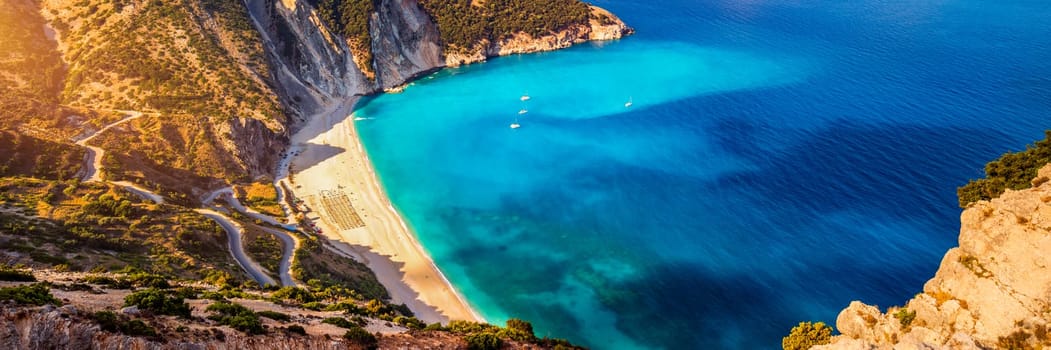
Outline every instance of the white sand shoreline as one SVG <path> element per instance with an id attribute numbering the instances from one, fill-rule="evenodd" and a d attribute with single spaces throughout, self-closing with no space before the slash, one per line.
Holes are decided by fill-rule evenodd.
<path id="1" fill-rule="evenodd" d="M 368 266 L 390 293 L 392 301 L 405 304 L 424 322 L 447 322 L 451 320 L 484 321 L 434 263 L 387 196 L 357 134 L 351 113 L 359 98 L 354 96 L 311 118 L 305 126 L 292 137 L 290 149 L 292 181 L 288 186 L 297 198 L 304 199 L 312 211 L 307 218 L 314 220 L 339 251 L 351 255 Z M 284 181 L 286 172 L 279 168 L 278 181 Z"/>

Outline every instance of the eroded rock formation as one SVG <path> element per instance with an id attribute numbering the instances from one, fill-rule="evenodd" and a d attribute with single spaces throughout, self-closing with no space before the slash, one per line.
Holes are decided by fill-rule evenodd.
<path id="1" fill-rule="evenodd" d="M 1051 337 L 1048 333 L 1048 323 L 1051 318 L 1051 180 L 1051 164 L 1041 169 L 1032 189 L 1015 191 L 1009 190 L 998 198 L 977 203 L 962 212 L 959 246 L 947 252 L 935 276 L 926 283 L 923 291 L 901 308 L 893 308 L 884 313 L 877 308 L 855 301 L 839 314 L 836 325 L 841 335 L 834 337 L 833 343 L 813 349 L 984 349 L 992 348 L 1015 349 L 1041 349 L 1051 347 Z"/>

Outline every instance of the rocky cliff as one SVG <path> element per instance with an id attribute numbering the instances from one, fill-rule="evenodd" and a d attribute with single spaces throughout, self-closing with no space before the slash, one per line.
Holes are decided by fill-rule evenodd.
<path id="1" fill-rule="evenodd" d="M 813 349 L 1042 349 L 1051 347 L 1048 325 L 1051 317 L 1051 243 L 1051 170 L 1050 164 L 1039 171 L 1032 188 L 1018 191 L 1008 190 L 998 198 L 977 202 L 962 213 L 959 246 L 947 252 L 935 276 L 926 283 L 923 291 L 900 308 L 892 308 L 884 313 L 877 308 L 855 301 L 839 314 L 835 325 L 841 335 L 833 337 L 832 343 Z"/>
<path id="2" fill-rule="evenodd" d="M 536 37 L 523 32 L 495 42 L 483 40 L 473 52 L 465 53 L 444 52 L 439 28 L 434 19 L 425 12 L 416 0 L 380 0 L 375 3 L 376 9 L 369 17 L 369 33 L 371 40 L 371 62 L 363 61 L 368 55 L 354 50 L 347 39 L 333 33 L 326 25 L 310 1 L 300 0 L 246 0 L 253 19 L 262 30 L 270 54 L 277 67 L 275 74 L 287 103 L 302 116 L 316 113 L 336 99 L 346 96 L 368 94 L 399 86 L 422 74 L 439 68 L 483 61 L 489 57 L 514 54 L 555 50 L 590 40 L 613 40 L 634 32 L 610 12 L 591 6 L 594 16 L 587 25 L 576 25 Z"/>
<path id="3" fill-rule="evenodd" d="M 599 41 L 619 39 L 635 31 L 626 25 L 618 18 L 609 12 L 596 6 L 589 6 L 592 15 L 587 24 L 573 25 L 550 34 L 535 37 L 527 33 L 521 32 L 494 42 L 483 40 L 474 51 L 466 53 L 448 53 L 445 57 L 445 66 L 456 66 L 484 61 L 490 57 L 557 50 L 588 41 Z"/>

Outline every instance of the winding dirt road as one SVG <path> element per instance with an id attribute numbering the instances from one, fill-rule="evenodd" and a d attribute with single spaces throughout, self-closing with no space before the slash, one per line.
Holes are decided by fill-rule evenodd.
<path id="1" fill-rule="evenodd" d="M 216 222 L 228 233 L 228 248 L 233 258 L 250 277 L 261 285 L 278 285 L 275 281 L 265 273 L 261 266 L 245 254 L 242 242 L 243 227 L 221 213 L 212 209 L 202 208 L 195 211 Z M 107 130 L 142 116 L 144 113 L 136 111 L 117 111 L 128 114 L 128 117 L 107 125 L 75 142 L 77 145 L 87 148 L 83 170 L 82 182 L 104 182 L 101 175 L 102 159 L 105 152 L 102 148 L 89 145 L 89 142 Z M 263 227 L 263 229 L 283 240 L 282 256 L 279 274 L 283 286 L 297 286 L 290 272 L 294 251 L 300 245 L 296 238 L 280 230 Z M 239 212 L 272 225 L 295 231 L 297 227 L 293 224 L 281 224 L 274 218 L 245 207 L 233 196 L 232 188 L 227 187 L 210 193 L 204 200 L 205 205 L 210 204 L 217 196 L 228 194 L 226 201 Z M 165 203 L 164 197 L 130 182 L 124 181 L 112 181 L 108 183 L 123 187 L 131 193 L 158 204 Z"/>
<path id="2" fill-rule="evenodd" d="M 137 111 L 120 111 L 129 115 L 129 116 L 116 122 L 112 123 L 77 141 L 76 144 L 89 149 L 85 158 L 85 163 L 84 170 L 85 174 L 82 179 L 82 182 L 95 182 L 102 181 L 101 173 L 102 159 L 105 152 L 102 148 L 88 145 L 89 142 L 102 133 L 114 127 L 140 117 L 144 114 Z"/>
<path id="3" fill-rule="evenodd" d="M 293 224 L 282 224 L 272 217 L 258 212 L 242 205 L 233 194 L 233 190 L 229 187 L 225 187 L 212 192 L 205 196 L 202 202 L 206 205 L 210 205 L 215 199 L 221 197 L 232 207 L 239 212 L 251 218 L 259 220 L 268 224 L 283 228 L 290 231 L 296 231 L 297 227 Z M 263 230 L 276 236 L 283 241 L 282 253 L 282 257 L 280 261 L 278 273 L 283 286 L 296 286 L 298 285 L 291 276 L 291 267 L 295 249 L 299 246 L 298 240 L 294 237 L 286 232 L 268 227 L 260 226 Z M 251 264 L 259 265 L 253 261 Z"/>
<path id="4" fill-rule="evenodd" d="M 243 227 L 227 217 L 223 214 L 211 209 L 195 209 L 195 211 L 216 222 L 228 233 L 228 249 L 237 262 L 249 275 L 254 280 L 261 285 L 278 285 L 275 281 L 263 271 L 262 267 L 254 261 L 248 258 L 244 251 L 241 239 L 243 232 Z M 285 264 L 284 258 L 281 266 Z"/>
<path id="5" fill-rule="evenodd" d="M 294 251 L 299 247 L 299 243 L 297 239 L 286 232 L 280 230 L 264 227 L 262 228 L 267 232 L 273 234 L 283 241 L 283 245 L 282 252 L 282 256 L 279 267 L 279 278 L 280 276 L 282 286 L 289 286 L 296 287 L 298 284 L 291 275 L 290 269 L 294 258 Z"/>

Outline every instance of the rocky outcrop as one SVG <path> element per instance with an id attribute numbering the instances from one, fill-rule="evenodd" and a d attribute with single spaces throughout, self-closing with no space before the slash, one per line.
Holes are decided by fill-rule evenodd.
<path id="1" fill-rule="evenodd" d="M 272 166 L 277 163 L 281 150 L 287 142 L 287 137 L 283 134 L 275 133 L 264 125 L 264 123 L 256 119 L 244 118 L 232 118 L 220 123 L 212 124 L 215 134 L 221 136 L 216 139 L 221 146 L 230 154 L 232 159 L 240 168 L 244 169 L 248 178 L 253 179 L 270 176 L 272 172 Z"/>
<path id="2" fill-rule="evenodd" d="M 455 66 L 483 61 L 490 57 L 557 50 L 588 41 L 615 40 L 631 34 L 635 31 L 626 25 L 618 18 L 610 12 L 591 5 L 592 17 L 587 25 L 575 25 L 547 35 L 535 37 L 526 33 L 519 33 L 513 36 L 494 42 L 484 41 L 477 46 L 482 48 L 474 52 L 466 53 L 448 54 L 445 58 L 445 66 Z"/>
<path id="3" fill-rule="evenodd" d="M 964 211 L 961 217 L 960 245 L 947 252 L 935 276 L 925 284 L 923 291 L 901 308 L 893 308 L 883 314 L 879 309 L 855 301 L 839 314 L 836 325 L 841 335 L 834 337 L 832 343 L 815 349 L 982 349 L 991 348 L 1038 349 L 1051 347 L 1051 336 L 1047 333 L 1051 317 L 1051 243 L 1051 164 L 1041 169 L 1032 189 L 1015 191 L 1009 190 L 998 198 L 976 203 Z"/>

